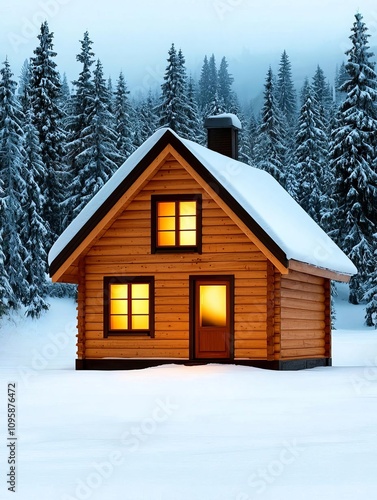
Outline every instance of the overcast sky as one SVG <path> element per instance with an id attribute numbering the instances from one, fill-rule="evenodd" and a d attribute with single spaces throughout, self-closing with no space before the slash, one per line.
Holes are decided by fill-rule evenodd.
<path id="1" fill-rule="evenodd" d="M 188 68 L 195 78 L 199 76 L 204 56 L 214 53 L 217 61 L 226 56 L 239 88 L 249 90 L 251 97 L 261 90 L 269 64 L 276 70 L 282 51 L 286 50 L 290 58 L 295 79 L 299 83 L 307 72 L 310 77 L 319 63 L 325 71 L 334 73 L 336 63 L 343 60 L 344 52 L 349 46 L 349 37 L 355 12 L 361 12 L 371 35 L 370 44 L 377 47 L 377 0 L 316 0 L 309 4 L 303 0 L 120 0 L 0 0 L 0 44 L 2 61 L 7 56 L 17 77 L 24 60 L 33 55 L 41 22 L 47 20 L 54 35 L 54 48 L 58 54 L 56 61 L 61 72 L 66 72 L 69 80 L 76 79 L 81 67 L 75 60 L 84 31 L 89 31 L 96 57 L 101 58 L 106 76 L 111 75 L 115 81 L 121 69 L 124 73 L 129 89 L 135 93 L 160 84 L 166 65 L 167 54 L 172 42 L 183 51 Z"/>

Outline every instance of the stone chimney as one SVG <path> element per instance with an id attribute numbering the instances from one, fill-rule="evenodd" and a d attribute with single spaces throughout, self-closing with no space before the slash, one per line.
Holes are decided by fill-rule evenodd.
<path id="1" fill-rule="evenodd" d="M 204 126 L 207 130 L 207 145 L 209 149 L 230 157 L 237 160 L 238 158 L 238 132 L 242 127 L 240 121 L 236 115 L 229 113 L 224 113 L 222 114 L 209 116 L 205 119 Z"/>

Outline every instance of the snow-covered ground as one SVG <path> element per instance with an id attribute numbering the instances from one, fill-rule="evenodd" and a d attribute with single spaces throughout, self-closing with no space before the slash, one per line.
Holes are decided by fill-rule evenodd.
<path id="1" fill-rule="evenodd" d="M 75 304 L 69 300 L 54 299 L 49 312 L 37 322 L 18 316 L 0 321 L 0 378 L 1 382 L 0 425 L 2 440 L 0 451 L 0 497 L 27 500 L 190 500 L 318 499 L 322 497 L 344 500 L 377 498 L 377 331 L 363 326 L 363 307 L 349 305 L 346 300 L 346 286 L 340 286 L 336 302 L 337 320 L 333 338 L 333 367 L 296 372 L 277 372 L 245 367 L 213 365 L 190 367 L 170 365 L 143 370 L 114 372 L 74 372 L 75 344 Z M 17 392 L 16 495 L 7 490 L 8 457 L 11 451 L 7 427 L 7 385 L 14 382 Z"/>

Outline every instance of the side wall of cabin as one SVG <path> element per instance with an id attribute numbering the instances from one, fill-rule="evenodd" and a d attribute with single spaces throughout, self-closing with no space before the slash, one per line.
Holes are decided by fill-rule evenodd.
<path id="1" fill-rule="evenodd" d="M 330 280 L 296 271 L 292 271 L 287 275 L 281 276 L 280 285 L 280 320 L 281 324 L 280 339 L 280 359 L 321 358 L 331 358 L 331 322 L 330 299 Z"/>

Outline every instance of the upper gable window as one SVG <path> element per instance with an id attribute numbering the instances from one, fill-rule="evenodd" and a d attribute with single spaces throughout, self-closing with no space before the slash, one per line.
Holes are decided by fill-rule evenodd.
<path id="1" fill-rule="evenodd" d="M 201 252 L 201 195 L 168 195 L 162 196 L 152 195 L 152 252 L 160 251 L 191 252 Z"/>

